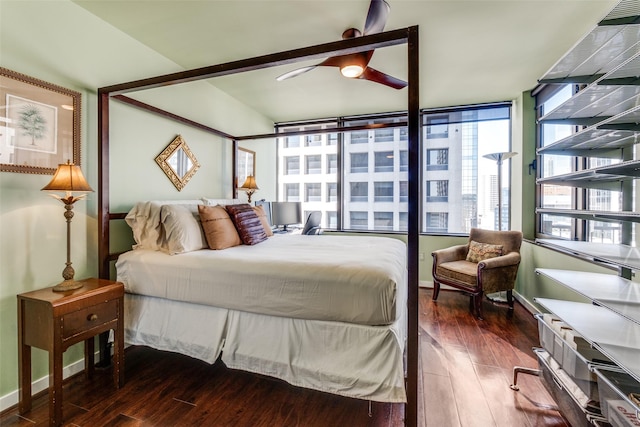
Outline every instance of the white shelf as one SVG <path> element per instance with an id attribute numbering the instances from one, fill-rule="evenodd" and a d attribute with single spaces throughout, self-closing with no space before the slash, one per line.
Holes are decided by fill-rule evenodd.
<path id="1" fill-rule="evenodd" d="M 574 241 L 550 239 L 535 239 L 539 244 L 565 252 L 572 253 L 583 257 L 592 258 L 633 270 L 640 270 L 640 252 L 637 248 L 626 245 L 616 244 L 603 244 L 592 242 Z"/>
<path id="2" fill-rule="evenodd" d="M 566 323 L 610 359 L 632 376 L 635 380 L 640 382 L 640 325 L 634 322 L 622 317 L 606 308 L 591 304 L 542 298 L 536 298 L 535 301 L 550 312 L 561 318 Z"/>
<path id="3" fill-rule="evenodd" d="M 618 276 L 608 274 L 538 268 L 535 272 L 557 282 L 602 306 L 630 320 L 640 324 L 640 283 L 636 283 Z"/>

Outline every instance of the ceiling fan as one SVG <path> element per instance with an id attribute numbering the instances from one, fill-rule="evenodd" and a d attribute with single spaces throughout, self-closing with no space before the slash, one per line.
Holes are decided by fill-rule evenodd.
<path id="1" fill-rule="evenodd" d="M 397 89 L 401 89 L 407 86 L 407 82 L 401 80 L 369 67 L 368 64 L 373 56 L 374 50 L 330 57 L 326 59 L 318 64 L 297 69 L 291 71 L 279 76 L 276 80 L 280 81 L 295 77 L 312 70 L 319 66 L 330 66 L 339 68 L 343 76 L 350 78 L 355 78 L 367 80 Z M 350 28 L 344 31 L 342 35 L 342 39 L 347 39 L 382 32 L 386 23 L 390 7 L 388 3 L 384 0 L 371 0 L 365 24 L 364 33 L 355 28 Z"/>

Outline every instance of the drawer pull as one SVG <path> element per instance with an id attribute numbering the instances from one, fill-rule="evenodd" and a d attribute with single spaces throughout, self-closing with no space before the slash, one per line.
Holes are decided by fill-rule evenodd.
<path id="1" fill-rule="evenodd" d="M 87 320 L 90 321 L 94 321 L 98 319 L 98 315 L 96 314 L 89 314 L 91 315 L 87 316 Z"/>

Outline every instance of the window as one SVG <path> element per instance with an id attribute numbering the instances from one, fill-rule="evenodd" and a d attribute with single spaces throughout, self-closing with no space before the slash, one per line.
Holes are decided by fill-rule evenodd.
<path id="1" fill-rule="evenodd" d="M 306 162 L 305 169 L 306 167 L 305 174 L 319 174 L 322 172 L 321 165 L 321 155 L 306 155 L 305 158 L 305 164 Z"/>
<path id="2" fill-rule="evenodd" d="M 378 143 L 383 142 L 393 142 L 394 138 L 394 129 L 392 128 L 386 128 L 382 129 L 376 129 L 374 132 L 374 141 Z"/>
<path id="3" fill-rule="evenodd" d="M 326 224 L 327 228 L 333 229 L 337 229 L 338 228 L 337 223 L 337 212 L 335 211 L 327 211 L 326 214 Z"/>
<path id="4" fill-rule="evenodd" d="M 393 198 L 394 196 L 393 191 L 393 187 L 394 183 L 391 181 L 386 182 L 374 182 L 374 202 L 393 202 Z"/>
<path id="5" fill-rule="evenodd" d="M 305 138 L 305 147 L 316 147 L 321 146 L 322 142 L 322 135 L 306 135 Z"/>
<path id="6" fill-rule="evenodd" d="M 365 230 L 368 229 L 368 211 L 350 211 L 350 229 L 361 229 Z"/>
<path id="7" fill-rule="evenodd" d="M 448 230 L 448 213 L 436 212 L 438 213 L 431 212 L 426 213 L 426 230 L 429 232 L 446 233 Z"/>
<path id="8" fill-rule="evenodd" d="M 350 190 L 351 194 L 350 201 L 353 202 L 368 202 L 368 182 L 350 182 Z"/>
<path id="9" fill-rule="evenodd" d="M 538 234 L 546 237 L 614 244 L 625 243 L 625 232 L 621 223 L 603 222 L 548 212 L 560 209 L 577 213 L 582 210 L 609 212 L 620 212 L 624 210 L 622 185 L 615 189 L 574 187 L 570 185 L 555 185 L 543 182 L 540 186 L 538 207 L 542 212 L 537 214 L 538 226 Z M 542 151 L 538 173 L 541 179 L 619 163 L 619 159 L 588 157 L 552 154 Z M 537 114 L 539 118 L 550 112 L 570 98 L 579 88 L 574 85 L 565 85 L 560 88 L 543 89 L 536 97 Z M 539 135 L 538 147 L 542 149 L 547 146 L 570 136 L 581 129 L 575 126 L 549 123 L 542 121 L 538 123 Z M 626 233 L 626 237 L 633 235 L 632 226 Z M 631 195 L 636 191 L 627 189 Z"/>
<path id="10" fill-rule="evenodd" d="M 287 183 L 289 184 L 285 184 L 285 199 L 284 201 L 292 202 L 296 202 L 300 201 L 300 196 L 299 198 L 300 190 L 300 185 L 296 183 Z"/>
<path id="11" fill-rule="evenodd" d="M 433 116 L 427 118 L 427 128 L 426 130 L 428 139 L 443 138 L 448 138 L 449 124 L 450 121 L 448 115 L 442 115 L 440 116 Z"/>
<path id="12" fill-rule="evenodd" d="M 374 230 L 393 230 L 393 212 L 374 212 Z"/>
<path id="13" fill-rule="evenodd" d="M 503 209 L 497 210 L 497 165 L 495 161 L 485 157 L 485 155 L 510 151 L 510 108 L 507 103 L 480 107 L 456 108 L 428 111 L 423 114 L 423 192 L 423 212 L 439 213 L 446 214 L 446 228 L 429 225 L 426 216 L 422 225 L 422 232 L 453 233 L 468 233 L 472 227 L 477 227 L 492 230 L 496 229 L 501 211 L 503 229 L 509 229 L 509 188 L 510 160 L 503 161 L 501 189 Z M 436 210 L 431 203 L 440 203 Z"/>
<path id="14" fill-rule="evenodd" d="M 276 126 L 277 132 L 290 132 L 316 126 L 323 142 L 320 146 L 306 146 L 306 135 L 300 138 L 300 148 L 284 149 L 285 138 L 278 138 L 278 157 L 282 165 L 278 177 L 278 198 L 284 200 L 287 196 L 286 184 L 297 183 L 300 187 L 298 198 L 303 202 L 303 210 L 321 210 L 325 218 L 339 230 L 406 231 L 408 218 L 408 135 L 406 126 L 393 126 L 407 120 L 407 116 L 399 112 L 379 115 L 337 118 L 335 122 L 320 120 L 310 123 L 289 123 Z M 510 161 L 504 161 L 502 168 L 502 187 L 498 189 L 496 162 L 484 157 L 489 154 L 510 151 L 510 102 L 496 104 L 426 110 L 421 112 L 421 139 L 418 154 L 421 160 L 420 205 L 421 218 L 420 231 L 424 233 L 468 233 L 472 226 L 495 230 L 501 217 L 503 228 L 509 227 L 509 187 Z M 616 196 L 593 192 L 589 195 L 592 205 L 614 203 Z M 594 238 L 606 239 L 618 232 L 597 224 L 591 229 Z M 347 127 L 343 133 L 322 134 L 321 128 Z M 307 190 L 305 186 L 308 180 L 320 185 L 320 189 Z M 497 207 L 497 195 L 502 194 L 502 210 Z M 347 130 L 350 127 L 359 128 L 371 125 L 370 129 Z M 286 157 L 295 157 L 289 169 Z M 333 212 L 335 219 L 330 219 L 328 212 Z"/>
<path id="15" fill-rule="evenodd" d="M 351 173 L 368 173 L 368 153 L 351 153 Z"/>
<path id="16" fill-rule="evenodd" d="M 287 148 L 295 148 L 300 146 L 300 137 L 298 136 L 291 136 L 285 138 L 285 143 L 284 147 Z"/>
<path id="17" fill-rule="evenodd" d="M 381 152 L 375 152 L 375 172 L 393 172 L 394 158 L 393 151 L 385 151 Z"/>
<path id="18" fill-rule="evenodd" d="M 350 137 L 350 144 L 367 144 L 369 141 L 369 133 L 366 129 L 362 131 L 354 131 L 349 133 Z"/>
<path id="19" fill-rule="evenodd" d="M 321 183 L 305 183 L 305 202 L 317 202 L 321 201 Z"/>
<path id="20" fill-rule="evenodd" d="M 444 170 L 448 170 L 448 158 L 449 150 L 446 148 L 441 148 L 437 149 L 427 149 L 426 161 L 427 165 L 426 164 L 427 171 Z"/>
<path id="21" fill-rule="evenodd" d="M 427 181 L 426 186 L 426 202 L 448 202 L 448 181 L 444 180 L 438 180 L 436 181 Z"/>
<path id="22" fill-rule="evenodd" d="M 296 175 L 300 173 L 300 160 L 299 156 L 292 156 L 290 157 L 285 157 L 285 175 Z"/>
<path id="23" fill-rule="evenodd" d="M 338 189 L 337 183 L 328 183 L 326 184 L 327 190 L 327 202 L 335 202 L 338 200 L 337 197 L 337 187 Z"/>
<path id="24" fill-rule="evenodd" d="M 337 154 L 328 154 L 327 157 L 327 174 L 336 174 L 338 170 Z"/>
<path id="25" fill-rule="evenodd" d="M 400 181 L 399 184 L 399 202 L 404 203 L 408 202 L 408 181 Z"/>
<path id="26" fill-rule="evenodd" d="M 401 150 L 399 153 L 399 158 L 400 156 L 399 163 L 399 171 L 402 172 L 407 172 L 408 170 L 408 151 L 406 150 Z"/>

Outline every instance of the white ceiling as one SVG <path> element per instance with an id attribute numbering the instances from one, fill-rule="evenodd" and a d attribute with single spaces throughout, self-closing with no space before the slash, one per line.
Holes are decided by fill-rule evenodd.
<path id="1" fill-rule="evenodd" d="M 389 30 L 418 25 L 420 34 L 420 106 L 426 108 L 511 100 L 536 85 L 536 81 L 572 46 L 615 6 L 616 0 L 388 0 L 391 9 L 385 30 Z M 168 0 L 74 0 L 77 4 L 186 69 L 196 68 L 339 40 L 343 30 L 352 27 L 362 29 L 370 0 L 315 1 L 309 0 L 208 0 L 191 1 Z M 322 67 L 289 80 L 276 82 L 274 77 L 298 67 L 298 64 L 216 78 L 212 84 L 276 122 L 357 114 L 406 110 L 406 90 L 396 90 L 367 81 L 345 79 L 334 67 Z M 406 46 L 377 49 L 369 66 L 402 79 L 406 79 Z"/>

